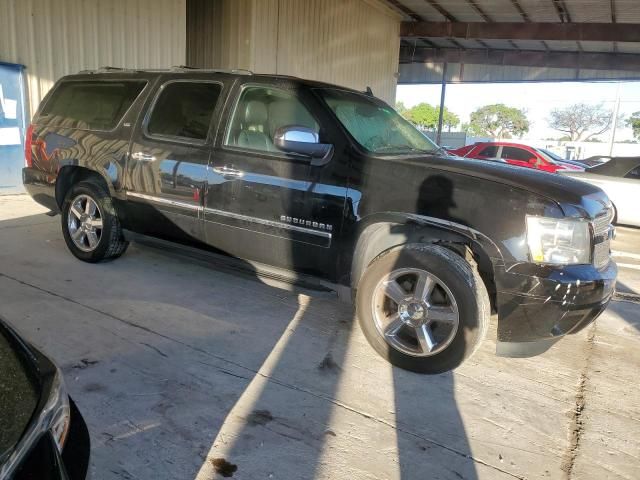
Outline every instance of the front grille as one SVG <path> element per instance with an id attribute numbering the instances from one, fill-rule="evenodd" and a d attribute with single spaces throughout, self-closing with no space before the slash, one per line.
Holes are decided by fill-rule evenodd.
<path id="1" fill-rule="evenodd" d="M 593 223 L 594 232 L 596 236 L 600 236 L 608 233 L 613 216 L 613 212 L 611 208 L 608 208 L 597 216 Z"/>
<path id="2" fill-rule="evenodd" d="M 611 222 L 613 219 L 613 210 L 609 207 L 597 216 L 593 222 L 594 239 L 593 260 L 594 266 L 599 269 L 606 267 L 610 260 L 610 244 L 609 233 L 611 226 Z"/>

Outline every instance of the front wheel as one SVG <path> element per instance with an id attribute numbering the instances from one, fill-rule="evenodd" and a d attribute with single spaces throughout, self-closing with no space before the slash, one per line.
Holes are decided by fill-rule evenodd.
<path id="1" fill-rule="evenodd" d="M 460 256 L 444 247 L 428 245 L 409 245 L 384 254 L 374 261 L 366 270 L 358 287 L 356 300 L 359 323 L 368 341 L 376 351 L 394 365 L 413 372 L 434 374 L 454 369 L 474 353 L 486 335 L 490 314 L 490 304 L 486 289 L 475 267 Z"/>
<path id="2" fill-rule="evenodd" d="M 108 191 L 100 182 L 93 180 L 86 180 L 72 186 L 66 196 L 62 208 L 61 222 L 64 239 L 71 253 L 81 260 L 92 263 L 119 257 L 127 249 L 128 243 L 124 240 L 120 224 Z"/>

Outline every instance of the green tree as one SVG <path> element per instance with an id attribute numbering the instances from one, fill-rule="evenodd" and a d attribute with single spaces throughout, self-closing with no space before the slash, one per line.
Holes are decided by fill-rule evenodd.
<path id="1" fill-rule="evenodd" d="M 407 109 L 403 102 L 399 101 L 397 101 L 395 105 L 395 110 L 402 115 L 407 111 Z"/>
<path id="2" fill-rule="evenodd" d="M 438 114 L 436 108 L 427 103 L 420 103 L 406 111 L 404 115 L 406 119 L 418 126 L 419 126 L 425 129 L 429 129 L 433 130 L 437 125 L 438 119 Z"/>
<path id="3" fill-rule="evenodd" d="M 635 138 L 640 139 L 640 111 L 636 112 L 634 112 L 627 120 L 627 126 L 631 127 L 633 131 L 633 134 Z"/>
<path id="4" fill-rule="evenodd" d="M 568 135 L 571 141 L 587 141 L 591 138 L 605 132 L 610 129 L 612 118 L 612 111 L 607 109 L 601 104 L 596 104 L 576 103 L 561 109 L 555 109 L 551 111 L 548 122 L 551 128 L 555 129 Z"/>
<path id="5" fill-rule="evenodd" d="M 499 139 L 510 138 L 513 136 L 520 136 L 529 131 L 530 124 L 523 110 L 501 104 L 485 105 L 470 114 L 469 131 L 472 135 L 487 136 Z"/>
<path id="6" fill-rule="evenodd" d="M 460 120 L 459 116 L 454 113 L 449 111 L 445 106 L 443 116 L 443 126 L 450 132 L 454 128 L 456 128 L 460 124 Z M 439 117 L 440 109 L 439 106 L 436 110 L 436 117 Z M 436 129 L 437 125 L 438 118 L 436 120 Z"/>
<path id="7" fill-rule="evenodd" d="M 427 103 L 420 103 L 409 109 L 405 109 L 404 112 L 399 111 L 407 120 L 424 129 L 433 130 L 437 129 L 440 109 L 439 107 L 435 107 Z M 443 115 L 443 126 L 449 130 L 449 131 L 459 125 L 460 121 L 459 117 L 454 113 L 450 111 L 445 107 Z"/>

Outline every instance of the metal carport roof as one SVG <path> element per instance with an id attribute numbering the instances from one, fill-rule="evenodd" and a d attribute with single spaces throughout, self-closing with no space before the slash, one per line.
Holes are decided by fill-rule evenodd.
<path id="1" fill-rule="evenodd" d="M 387 0 L 387 3 L 402 14 L 399 83 L 438 83 L 442 81 L 442 63 L 448 63 L 447 82 L 477 82 L 640 79 L 640 0 Z"/>

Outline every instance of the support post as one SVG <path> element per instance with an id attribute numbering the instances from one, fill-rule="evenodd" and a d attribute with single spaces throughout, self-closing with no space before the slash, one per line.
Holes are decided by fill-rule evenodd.
<path id="1" fill-rule="evenodd" d="M 446 81 L 447 67 L 447 63 L 445 62 L 443 63 L 442 78 L 441 89 L 440 106 L 436 139 L 436 144 L 440 146 L 441 144 L 441 140 L 443 121 L 444 108 L 445 100 L 446 87 L 447 79 Z"/>
<path id="2" fill-rule="evenodd" d="M 609 156 L 612 156 L 614 148 L 615 139 L 618 121 L 620 102 L 620 81 L 617 85 L 616 96 L 616 100 L 613 112 L 612 126 L 609 144 Z"/>

